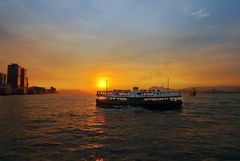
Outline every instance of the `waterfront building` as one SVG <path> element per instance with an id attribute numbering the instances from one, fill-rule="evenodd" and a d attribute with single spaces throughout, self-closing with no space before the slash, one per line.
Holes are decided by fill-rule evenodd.
<path id="1" fill-rule="evenodd" d="M 7 77 L 8 75 L 7 84 L 11 86 L 13 95 L 14 94 L 25 94 L 27 93 L 28 83 L 27 73 L 26 69 L 22 68 L 17 64 L 10 64 L 12 65 L 8 65 L 8 72 Z"/>
<path id="2" fill-rule="evenodd" d="M 50 93 L 57 93 L 57 89 L 53 87 L 50 87 L 49 92 Z"/>
<path id="3" fill-rule="evenodd" d="M 7 86 L 7 75 L 3 73 L 0 73 L 0 95 L 6 95 L 11 94 L 11 88 L 8 84 Z"/>
<path id="4" fill-rule="evenodd" d="M 21 68 L 21 71 L 20 84 L 22 92 L 22 93 L 26 94 L 27 92 L 28 87 L 28 83 L 27 70 L 23 68 Z"/>
<path id="5" fill-rule="evenodd" d="M 28 88 L 28 94 L 51 94 L 58 93 L 56 88 L 52 87 L 49 88 L 51 89 L 47 89 L 44 87 L 33 86 L 33 87 Z"/>
<path id="6" fill-rule="evenodd" d="M 5 86 L 6 84 L 6 77 L 7 79 L 6 75 L 7 74 L 1 73 L 0 74 L 0 86 Z"/>
<path id="7" fill-rule="evenodd" d="M 11 86 L 9 85 L 2 85 L 4 86 L 0 86 L 0 95 L 8 95 L 12 94 Z"/>
<path id="8" fill-rule="evenodd" d="M 44 87 L 32 86 L 34 87 L 29 87 L 28 90 L 28 94 L 45 94 L 46 93 L 46 89 Z"/>

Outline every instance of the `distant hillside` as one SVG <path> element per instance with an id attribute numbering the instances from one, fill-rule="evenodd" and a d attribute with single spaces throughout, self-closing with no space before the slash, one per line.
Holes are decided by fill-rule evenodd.
<path id="1" fill-rule="evenodd" d="M 157 86 L 153 86 L 148 89 L 150 90 L 166 90 L 168 88 L 164 88 L 162 85 L 161 87 Z"/>
<path id="2" fill-rule="evenodd" d="M 180 90 L 184 93 L 190 93 L 188 92 L 192 91 L 193 88 L 196 89 L 197 93 L 240 93 L 240 86 L 213 86 L 209 87 L 196 87 L 184 88 Z"/>

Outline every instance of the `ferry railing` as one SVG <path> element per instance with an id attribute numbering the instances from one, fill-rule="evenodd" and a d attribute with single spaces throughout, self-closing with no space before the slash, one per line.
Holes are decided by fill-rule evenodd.
<path id="1" fill-rule="evenodd" d="M 168 91 L 154 92 L 150 91 L 138 92 L 136 93 L 132 91 L 127 90 L 125 91 L 97 91 L 97 96 L 100 97 L 109 97 L 128 98 L 137 97 L 154 98 L 158 98 L 163 97 L 161 98 L 176 97 L 181 97 L 181 92 L 179 91 Z"/>

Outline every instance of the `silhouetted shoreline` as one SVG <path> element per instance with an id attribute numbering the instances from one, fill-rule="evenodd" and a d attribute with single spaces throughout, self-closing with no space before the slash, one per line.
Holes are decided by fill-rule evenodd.
<path id="1" fill-rule="evenodd" d="M 182 93 L 189 93 L 193 88 L 196 89 L 197 93 L 213 94 L 240 94 L 240 86 L 211 86 L 209 87 L 192 87 L 180 89 Z"/>
<path id="2" fill-rule="evenodd" d="M 27 69 L 26 69 L 19 65 L 14 63 L 13 63 L 9 65 L 8 66 L 7 74 L 1 73 L 0 74 L 0 95 L 17 95 L 36 94 L 46 94 L 57 93 L 57 89 L 53 87 L 51 87 L 48 89 L 44 88 L 46 87 L 41 87 L 35 86 L 29 87 L 29 80 L 27 74 Z"/>

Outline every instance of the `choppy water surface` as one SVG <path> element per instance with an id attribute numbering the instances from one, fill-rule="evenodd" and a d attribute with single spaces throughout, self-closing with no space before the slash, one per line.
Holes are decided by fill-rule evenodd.
<path id="1" fill-rule="evenodd" d="M 240 160 L 240 95 L 198 95 L 197 97 L 183 96 L 184 106 L 183 111 L 172 111 L 168 112 L 152 111 L 146 109 L 130 107 L 114 109 L 106 109 L 95 107 L 95 95 L 67 94 L 59 94 L 55 95 L 13 96 L 0 97 L 0 160 L 79 160 L 83 159 L 90 160 L 96 160 L 100 159 L 109 160 L 205 160 Z"/>

